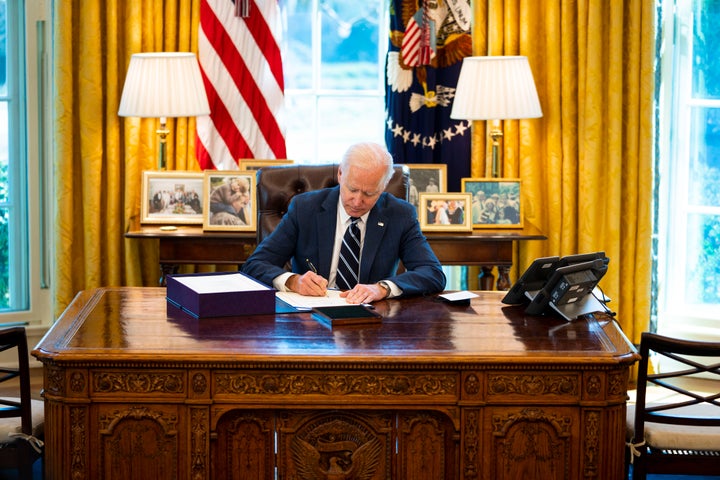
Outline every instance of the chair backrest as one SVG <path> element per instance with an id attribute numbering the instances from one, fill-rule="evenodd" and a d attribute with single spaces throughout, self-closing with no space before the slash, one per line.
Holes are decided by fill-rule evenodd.
<path id="1" fill-rule="evenodd" d="M 647 332 L 643 332 L 641 337 L 636 406 L 636 436 L 643 435 L 644 423 L 651 422 L 677 425 L 704 426 L 720 426 L 720 391 L 707 395 L 700 394 L 693 387 L 694 383 L 708 376 L 720 383 L 720 343 L 692 341 L 673 338 Z M 647 386 L 666 390 L 662 404 L 655 404 L 647 401 Z M 654 354 L 673 362 L 663 362 L 662 372 L 654 372 L 652 358 Z M 698 414 L 701 408 L 715 414 Z M 710 362 L 703 361 L 708 357 L 716 357 Z M 688 416 L 689 407 L 693 407 L 693 412 Z"/>
<path id="2" fill-rule="evenodd" d="M 646 332 L 641 335 L 640 352 L 641 357 L 638 367 L 638 381 L 635 406 L 628 406 L 628 424 L 633 426 L 630 445 L 633 458 L 633 479 L 644 479 L 647 473 L 683 473 L 691 475 L 717 474 L 720 461 L 720 343 L 684 340 Z M 660 371 L 655 371 L 658 360 L 661 366 Z"/>
<path id="3" fill-rule="evenodd" d="M 0 330 L 0 352 L 16 348 L 18 368 L 0 368 L 0 383 L 12 380 L 19 377 L 19 401 L 11 400 L 0 397 L 0 418 L 6 418 L 17 417 L 21 418 L 21 425 L 22 433 L 32 435 L 32 416 L 29 363 L 28 358 L 28 350 L 25 329 L 21 327 L 13 327 Z"/>
<path id="4" fill-rule="evenodd" d="M 20 379 L 2 390 L 4 394 L 12 392 L 9 396 L 0 397 L 0 469 L 13 468 L 18 470 L 20 478 L 32 479 L 33 465 L 43 452 L 42 432 L 44 425 L 44 406 L 41 400 L 33 400 L 31 394 L 31 384 L 26 333 L 24 327 L 13 327 L 0 330 L 0 352 L 16 349 L 18 367 L 0 367 L 0 384 L 11 380 Z"/>
<path id="5" fill-rule="evenodd" d="M 294 165 L 263 167 L 257 171 L 257 210 L 258 214 L 257 231 L 257 239 L 259 243 L 274 230 L 287 210 L 291 200 L 295 195 L 305 192 L 330 187 L 337 185 L 337 164 L 325 165 Z M 409 189 L 409 168 L 405 165 L 394 165 L 395 172 L 385 191 L 408 201 Z"/>

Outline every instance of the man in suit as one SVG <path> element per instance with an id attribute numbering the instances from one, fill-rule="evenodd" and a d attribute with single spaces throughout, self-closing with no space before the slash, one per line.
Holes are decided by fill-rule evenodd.
<path id="1" fill-rule="evenodd" d="M 411 204 L 384 191 L 393 173 L 392 157 L 383 146 L 373 143 L 361 143 L 349 147 L 338 168 L 338 186 L 305 193 L 293 197 L 287 212 L 271 235 L 264 239 L 243 266 L 243 272 L 281 291 L 293 291 L 304 295 L 325 296 L 327 288 L 343 285 L 338 270 L 345 233 L 354 218 L 360 231 L 360 258 L 357 284 L 341 294 L 350 303 L 365 303 L 402 295 L 428 295 L 444 290 L 446 280 L 439 261 L 420 230 L 416 210 Z M 407 270 L 397 275 L 400 260 Z M 292 271 L 288 273 L 283 267 L 291 261 Z"/>

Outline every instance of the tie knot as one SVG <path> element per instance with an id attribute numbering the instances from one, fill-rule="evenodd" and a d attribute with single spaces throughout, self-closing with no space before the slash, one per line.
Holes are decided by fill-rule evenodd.
<path id="1" fill-rule="evenodd" d="M 350 217 L 351 222 L 352 224 L 356 224 L 360 219 L 360 217 Z"/>

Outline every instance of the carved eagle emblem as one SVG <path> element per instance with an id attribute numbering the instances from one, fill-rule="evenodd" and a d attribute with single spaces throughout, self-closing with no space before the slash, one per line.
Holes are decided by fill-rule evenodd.
<path id="1" fill-rule="evenodd" d="M 381 443 L 376 437 L 360 445 L 352 441 L 319 442 L 315 445 L 296 437 L 293 441 L 292 447 L 292 456 L 297 470 L 298 476 L 301 480 L 369 480 L 373 477 L 379 462 L 382 449 Z"/>

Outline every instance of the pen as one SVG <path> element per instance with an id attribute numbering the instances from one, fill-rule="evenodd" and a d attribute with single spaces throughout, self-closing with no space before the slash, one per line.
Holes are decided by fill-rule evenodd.
<path id="1" fill-rule="evenodd" d="M 306 258 L 306 263 L 308 267 L 313 273 L 318 274 L 317 270 L 313 263 L 311 262 L 309 258 Z M 328 296 L 327 291 L 326 289 L 325 297 L 326 296 Z"/>

